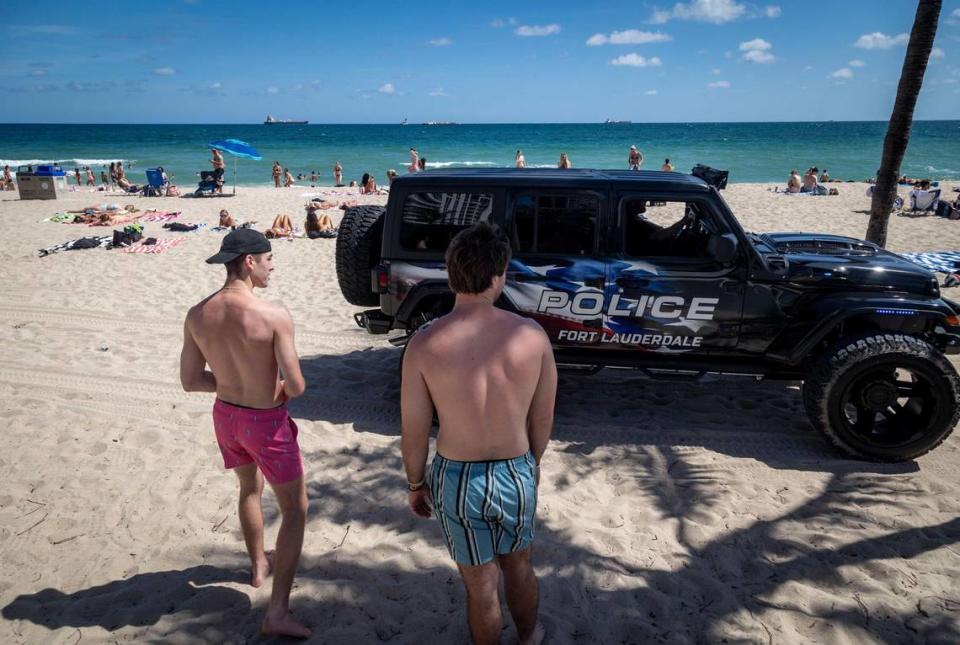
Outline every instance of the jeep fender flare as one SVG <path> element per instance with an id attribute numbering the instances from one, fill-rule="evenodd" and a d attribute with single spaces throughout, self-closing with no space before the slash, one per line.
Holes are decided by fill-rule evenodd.
<path id="1" fill-rule="evenodd" d="M 846 323 L 857 320 L 870 322 L 872 327 L 880 331 L 895 332 L 907 334 L 919 333 L 931 330 L 946 317 L 956 314 L 944 301 L 881 298 L 867 299 L 861 297 L 840 296 L 823 298 L 804 307 L 804 319 L 796 321 L 795 326 L 809 328 L 795 343 L 783 339 L 782 333 L 767 352 L 768 358 L 795 366 L 806 361 L 818 344 Z"/>

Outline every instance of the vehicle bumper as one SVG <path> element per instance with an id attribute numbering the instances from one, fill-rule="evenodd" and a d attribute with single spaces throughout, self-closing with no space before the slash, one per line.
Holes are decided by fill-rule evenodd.
<path id="1" fill-rule="evenodd" d="M 386 315 L 379 309 L 372 309 L 363 312 L 359 312 L 354 315 L 354 319 L 357 324 L 372 334 L 387 334 L 393 327 L 394 318 Z"/>

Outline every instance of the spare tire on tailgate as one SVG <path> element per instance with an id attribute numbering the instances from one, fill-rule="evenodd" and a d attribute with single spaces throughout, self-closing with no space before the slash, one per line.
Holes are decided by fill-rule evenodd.
<path id="1" fill-rule="evenodd" d="M 379 304 L 379 295 L 371 290 L 371 270 L 380 262 L 385 206 L 365 205 L 346 209 L 339 228 L 336 245 L 336 269 L 338 282 L 343 295 L 349 303 L 359 306 L 374 306 Z"/>

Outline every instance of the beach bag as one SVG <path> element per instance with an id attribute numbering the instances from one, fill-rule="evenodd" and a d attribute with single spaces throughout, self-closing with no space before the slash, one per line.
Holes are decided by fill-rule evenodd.
<path id="1" fill-rule="evenodd" d="M 719 191 L 727 187 L 729 171 L 716 169 L 702 164 L 698 164 L 692 169 L 691 174 L 701 179 L 710 185 L 716 187 Z"/>
<path id="2" fill-rule="evenodd" d="M 69 247 L 71 250 L 96 248 L 100 246 L 101 240 L 97 237 L 86 237 L 77 240 Z"/>

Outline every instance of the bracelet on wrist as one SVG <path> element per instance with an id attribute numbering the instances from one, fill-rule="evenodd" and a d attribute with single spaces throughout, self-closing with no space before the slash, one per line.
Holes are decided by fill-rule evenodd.
<path id="1" fill-rule="evenodd" d="M 407 481 L 408 492 L 414 492 L 420 490 L 425 484 L 425 478 L 418 482 L 414 483 Z"/>

